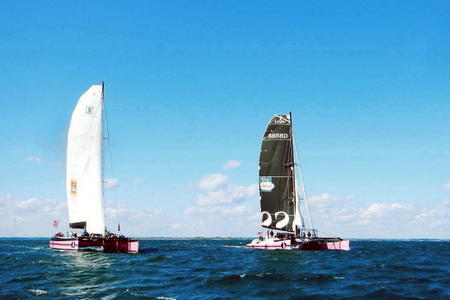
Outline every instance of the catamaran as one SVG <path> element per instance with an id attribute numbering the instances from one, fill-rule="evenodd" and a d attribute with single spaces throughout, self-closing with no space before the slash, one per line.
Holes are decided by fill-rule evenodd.
<path id="1" fill-rule="evenodd" d="M 72 114 L 67 137 L 66 180 L 66 195 L 68 207 L 70 228 L 83 230 L 79 233 L 73 232 L 65 236 L 60 232 L 50 239 L 50 248 L 61 250 L 77 250 L 84 247 L 97 248 L 104 252 L 138 253 L 139 240 L 114 235 L 106 230 L 103 204 L 103 144 L 104 138 L 103 133 L 104 119 L 103 115 L 104 107 L 104 82 L 100 85 L 93 85 L 80 97 Z M 120 224 L 118 227 L 120 232 Z"/>
<path id="2" fill-rule="evenodd" d="M 312 222 L 300 164 L 294 138 L 291 113 L 287 114 L 278 114 L 272 117 L 266 128 L 262 141 L 259 162 L 259 186 L 261 210 L 262 227 L 267 229 L 266 234 L 259 233 L 259 237 L 245 246 L 249 248 L 264 249 L 325 250 L 350 250 L 350 241 L 336 237 L 320 237 Z M 300 177 L 300 187 L 297 183 L 297 177 Z"/>

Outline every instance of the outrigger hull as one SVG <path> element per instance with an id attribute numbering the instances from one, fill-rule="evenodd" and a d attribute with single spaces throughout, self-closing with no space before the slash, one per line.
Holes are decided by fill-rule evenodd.
<path id="1" fill-rule="evenodd" d="M 83 248 L 97 248 L 106 253 L 127 253 L 134 254 L 138 253 L 139 247 L 139 241 L 135 239 L 114 237 L 110 237 L 106 238 L 102 237 L 81 237 L 73 238 L 55 237 L 50 240 L 50 248 L 58 250 L 79 250 Z"/>
<path id="2" fill-rule="evenodd" d="M 245 246 L 248 248 L 273 250 L 277 249 L 286 250 L 331 250 L 350 251 L 350 241 L 337 238 L 323 238 L 301 239 L 294 239 L 296 240 L 286 239 L 269 238 L 267 239 L 255 239 L 250 243 Z"/>

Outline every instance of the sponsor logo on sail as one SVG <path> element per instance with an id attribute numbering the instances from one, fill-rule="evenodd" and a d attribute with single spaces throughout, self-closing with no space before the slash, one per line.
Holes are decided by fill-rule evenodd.
<path id="1" fill-rule="evenodd" d="M 77 181 L 74 179 L 72 179 L 71 182 L 71 194 L 76 195 L 77 193 Z"/>
<path id="2" fill-rule="evenodd" d="M 261 193 L 262 192 L 270 192 L 274 189 L 275 185 L 272 182 L 272 178 L 269 176 L 264 176 L 260 177 L 260 182 L 259 184 Z"/>
<path id="3" fill-rule="evenodd" d="M 86 106 L 85 111 L 86 114 L 92 114 L 94 111 L 94 106 Z"/>
<path id="4" fill-rule="evenodd" d="M 280 125 L 290 124 L 290 116 L 288 115 L 279 115 L 275 117 L 274 117 L 271 122 L 273 124 L 282 124 Z"/>
<path id="5" fill-rule="evenodd" d="M 289 139 L 289 134 L 287 133 L 269 133 L 267 137 L 267 138 L 272 139 Z"/>

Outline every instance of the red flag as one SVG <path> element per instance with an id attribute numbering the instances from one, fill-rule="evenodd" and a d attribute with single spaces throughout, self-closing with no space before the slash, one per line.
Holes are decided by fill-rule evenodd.
<path id="1" fill-rule="evenodd" d="M 258 232 L 258 236 L 261 236 L 262 234 L 262 232 Z"/>
<path id="2" fill-rule="evenodd" d="M 55 220 L 53 222 L 53 227 L 57 228 L 59 224 L 59 221 Z"/>

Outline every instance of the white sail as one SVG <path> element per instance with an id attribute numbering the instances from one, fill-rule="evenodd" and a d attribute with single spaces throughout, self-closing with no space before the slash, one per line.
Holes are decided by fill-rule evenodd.
<path id="1" fill-rule="evenodd" d="M 103 89 L 102 85 L 93 85 L 81 96 L 72 114 L 67 141 L 67 152 L 66 187 L 69 215 L 69 220 L 72 228 L 82 228 L 85 226 L 87 233 L 104 234 L 105 230 L 105 223 L 102 200 L 103 189 L 102 168 L 102 146 L 103 134 L 102 130 L 103 96 Z"/>

